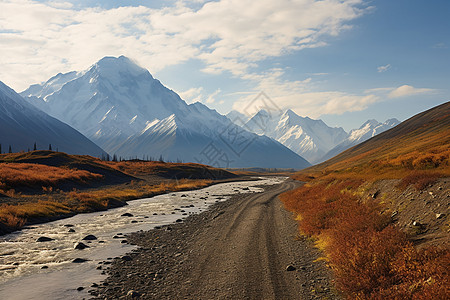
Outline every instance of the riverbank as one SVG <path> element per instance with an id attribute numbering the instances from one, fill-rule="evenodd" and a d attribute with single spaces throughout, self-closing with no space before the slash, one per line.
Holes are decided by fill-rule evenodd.
<path id="1" fill-rule="evenodd" d="M 51 151 L 35 151 L 26 153 L 0 154 L 0 236 L 20 229 L 25 226 L 43 223 L 69 217 L 81 213 L 101 211 L 126 205 L 127 201 L 159 195 L 165 193 L 203 188 L 214 184 L 235 181 L 252 180 L 250 176 L 237 175 L 227 171 L 199 164 L 189 163 L 168 163 L 156 161 L 145 161 L 137 160 L 116 162 L 100 160 L 89 156 L 69 155 L 64 153 Z"/>
<path id="2" fill-rule="evenodd" d="M 139 199 L 152 197 L 173 192 L 186 191 L 191 191 L 222 183 L 244 181 L 251 181 L 258 180 L 254 177 L 246 176 L 242 176 L 228 179 L 216 180 L 174 180 L 159 178 L 160 179 L 152 178 L 152 185 L 145 181 L 135 182 L 130 184 L 100 187 L 92 190 L 73 192 L 69 195 L 61 194 L 51 194 L 28 197 L 24 200 L 22 196 L 18 205 L 10 203 L 0 205 L 0 236 L 19 230 L 28 226 L 64 219 L 82 213 L 101 211 L 124 206 L 130 201 Z M 66 201 L 69 196 L 71 201 Z"/>
<path id="3" fill-rule="evenodd" d="M 266 186 L 264 192 L 260 193 L 234 195 L 231 199 L 214 204 L 206 211 L 196 215 L 192 215 L 178 223 L 160 227 L 150 231 L 131 234 L 126 237 L 128 242 L 140 246 L 136 251 L 115 259 L 110 266 L 108 261 L 99 265 L 109 275 L 106 280 L 93 284 L 98 288 L 83 287 L 98 299 L 117 299 L 140 295 L 141 299 L 255 299 L 315 299 L 320 297 L 337 298 L 332 286 L 330 273 L 324 262 L 319 259 L 320 253 L 313 248 L 312 242 L 298 235 L 297 225 L 291 214 L 284 210 L 276 195 L 294 188 L 298 183 L 290 181 L 274 186 Z"/>

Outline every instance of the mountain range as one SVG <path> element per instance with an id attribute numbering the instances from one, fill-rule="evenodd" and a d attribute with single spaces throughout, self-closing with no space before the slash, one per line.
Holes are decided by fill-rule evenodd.
<path id="1" fill-rule="evenodd" d="M 389 119 L 382 123 L 378 122 L 379 121 L 373 119 L 366 122 L 358 129 L 354 129 L 350 131 L 346 139 L 345 139 L 331 150 L 329 150 L 327 154 L 323 156 L 319 162 L 325 161 L 354 146 L 363 142 L 379 134 L 396 126 L 401 122 L 394 118 L 393 119 Z"/>
<path id="2" fill-rule="evenodd" d="M 352 130 L 348 133 L 339 127 L 330 127 L 321 120 L 315 120 L 308 117 L 301 117 L 290 109 L 277 114 L 272 112 L 270 113 L 265 110 L 261 110 L 250 118 L 243 114 L 233 110 L 226 116 L 231 120 L 249 130 L 260 135 L 265 135 L 278 141 L 313 164 L 319 163 L 328 159 L 355 145 L 360 143 L 401 123 L 395 119 L 391 119 L 381 123 L 375 120 L 370 120 L 366 122 L 358 129 Z"/>
<path id="3" fill-rule="evenodd" d="M 3 147 L 2 152 L 9 151 L 10 146 L 12 152 L 26 151 L 34 148 L 35 142 L 38 149 L 49 149 L 50 145 L 55 150 L 73 154 L 87 154 L 99 157 L 105 152 L 102 149 L 73 128 L 38 109 L 26 101 L 12 89 L 0 81 L 0 143 Z"/>
<path id="4" fill-rule="evenodd" d="M 200 103 L 188 104 L 173 91 L 165 87 L 146 70 L 124 56 L 117 57 L 105 57 L 84 71 L 56 75 L 43 84 L 33 85 L 21 93 L 24 98 L 43 111 L 75 128 L 109 153 L 127 158 L 134 157 L 147 157 L 196 162 L 222 167 L 246 167 L 291 168 L 301 169 L 310 165 L 305 159 L 273 139 L 247 131 L 233 123 L 226 117 Z"/>

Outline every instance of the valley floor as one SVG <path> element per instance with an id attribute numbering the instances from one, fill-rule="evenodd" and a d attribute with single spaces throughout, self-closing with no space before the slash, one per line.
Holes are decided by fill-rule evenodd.
<path id="1" fill-rule="evenodd" d="M 299 186 L 301 183 L 289 180 L 279 185 L 264 188 L 266 192 L 234 196 L 228 201 L 217 203 L 209 210 L 200 214 L 191 216 L 182 222 L 145 232 L 136 233 L 129 236 L 128 241 L 141 247 L 124 259 L 116 259 L 107 270 L 108 278 L 90 293 L 99 299 L 119 299 L 138 295 L 144 299 L 312 299 L 321 298 L 334 299 L 338 297 L 333 288 L 330 271 L 323 260 L 318 259 L 320 254 L 313 246 L 312 242 L 299 236 L 297 224 L 292 214 L 286 211 L 278 198 L 279 194 Z"/>

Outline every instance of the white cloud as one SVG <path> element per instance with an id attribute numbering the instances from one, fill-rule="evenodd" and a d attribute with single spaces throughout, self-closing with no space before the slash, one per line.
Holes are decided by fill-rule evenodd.
<path id="1" fill-rule="evenodd" d="M 218 89 L 209 95 L 208 96 L 206 100 L 206 103 L 210 104 L 215 102 L 215 98 L 221 91 L 221 89 Z"/>
<path id="2" fill-rule="evenodd" d="M 376 94 L 383 97 L 391 98 L 398 98 L 410 96 L 414 96 L 424 94 L 432 94 L 438 92 L 438 90 L 429 88 L 418 88 L 408 85 L 401 85 L 403 86 L 395 87 L 388 87 L 376 88 L 370 89 L 365 91 L 366 94 Z"/>
<path id="3" fill-rule="evenodd" d="M 201 102 L 204 90 L 202 87 L 197 87 L 199 88 L 191 88 L 185 91 L 179 92 L 178 93 L 182 99 L 186 101 L 188 103 Z"/>
<path id="4" fill-rule="evenodd" d="M 94 8 L 73 9 L 70 4 L 58 1 L 44 2 L 28 0 L 3 0 L 0 4 L 0 53 L 0 78 L 17 89 L 24 89 L 30 84 L 44 80 L 59 72 L 84 69 L 102 57 L 108 55 L 125 55 L 138 60 L 140 64 L 152 72 L 193 59 L 199 59 L 205 63 L 204 72 L 217 73 L 229 70 L 235 77 L 248 75 L 249 69 L 268 57 L 281 56 L 293 51 L 326 45 L 325 36 L 336 35 L 350 27 L 347 23 L 363 14 L 367 9 L 361 8 L 364 0 L 325 0 L 321 1 L 267 0 L 256 1 L 248 0 L 221 0 L 190 6 L 189 2 L 178 1 L 175 6 L 153 9 L 141 6 L 135 7 L 122 7 L 110 9 Z"/>
<path id="5" fill-rule="evenodd" d="M 392 65 L 388 64 L 384 66 L 379 66 L 377 69 L 378 72 L 380 73 L 385 72 L 391 68 L 391 66 Z"/>
<path id="6" fill-rule="evenodd" d="M 206 93 L 203 87 L 199 87 L 195 88 L 191 88 L 185 91 L 179 92 L 178 93 L 182 99 L 186 101 L 188 103 L 201 102 L 209 104 L 215 103 L 216 97 L 220 92 L 221 94 L 221 89 L 217 89 L 217 90 L 210 94 Z"/>
<path id="7" fill-rule="evenodd" d="M 392 90 L 388 95 L 389 98 L 397 98 L 409 96 L 413 96 L 423 94 L 427 94 L 436 92 L 436 90 L 427 88 L 416 88 L 412 86 L 408 85 L 404 85 Z"/>
<path id="8" fill-rule="evenodd" d="M 264 103 L 275 103 L 276 107 L 282 110 L 290 108 L 300 115 L 317 118 L 325 114 L 340 114 L 350 111 L 360 111 L 365 109 L 370 105 L 383 99 L 373 94 L 365 94 L 361 95 L 351 94 L 339 91 L 320 91 L 318 85 L 310 78 L 300 81 L 289 81 L 283 79 L 284 72 L 280 69 L 276 69 L 263 75 L 255 75 L 251 76 L 254 81 L 258 83 L 254 93 L 250 95 L 243 96 L 233 104 L 233 109 L 251 115 L 261 109 L 265 104 L 258 103 L 254 102 L 257 95 L 262 91 L 271 99 Z"/>

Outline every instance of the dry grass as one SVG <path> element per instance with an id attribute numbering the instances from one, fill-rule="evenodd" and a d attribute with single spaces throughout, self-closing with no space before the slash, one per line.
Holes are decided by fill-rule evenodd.
<path id="1" fill-rule="evenodd" d="M 85 183 L 88 181 L 101 179 L 104 176 L 83 170 L 78 170 L 48 166 L 47 165 L 23 163 L 0 163 L 0 189 L 6 190 L 20 186 L 21 187 L 25 186 L 32 187 L 55 186 L 62 183 L 62 182 L 73 181 L 81 183 Z"/>

